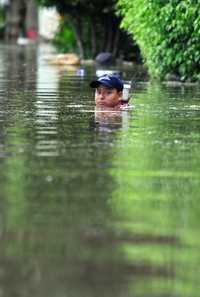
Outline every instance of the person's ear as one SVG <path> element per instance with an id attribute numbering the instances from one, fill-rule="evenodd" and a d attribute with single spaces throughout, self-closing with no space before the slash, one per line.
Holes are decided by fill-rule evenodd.
<path id="1" fill-rule="evenodd" d="M 120 91 L 118 92 L 119 96 L 119 99 L 122 100 L 123 98 L 122 99 L 123 93 L 124 92 Z"/>

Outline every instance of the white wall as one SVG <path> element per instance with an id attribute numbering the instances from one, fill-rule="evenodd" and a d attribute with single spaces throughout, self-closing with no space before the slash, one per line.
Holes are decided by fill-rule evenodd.
<path id="1" fill-rule="evenodd" d="M 9 4 L 10 1 L 8 0 L 0 0 L 0 6 L 4 6 Z"/>
<path id="2" fill-rule="evenodd" d="M 56 31 L 57 31 L 59 23 L 59 19 L 60 17 L 55 8 L 40 8 L 39 11 L 39 35 L 46 39 L 50 40 L 51 39 L 54 37 Z"/>

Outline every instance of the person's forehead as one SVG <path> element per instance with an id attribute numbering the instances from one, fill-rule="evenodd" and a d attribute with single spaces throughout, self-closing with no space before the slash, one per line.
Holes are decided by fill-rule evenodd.
<path id="1" fill-rule="evenodd" d="M 105 91 L 115 90 L 115 88 L 110 88 L 112 87 L 105 86 L 101 84 L 97 87 L 97 90 L 107 90 Z"/>

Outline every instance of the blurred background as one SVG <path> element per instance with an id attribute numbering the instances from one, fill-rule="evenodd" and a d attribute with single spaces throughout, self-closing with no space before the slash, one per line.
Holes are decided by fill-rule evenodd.
<path id="1" fill-rule="evenodd" d="M 81 61 L 86 59 L 93 60 L 99 63 L 110 63 L 126 61 L 133 63 L 143 63 L 147 68 L 148 72 L 152 78 L 163 80 L 182 81 L 199 81 L 200 77 L 199 68 L 200 54 L 199 43 L 200 21 L 199 11 L 200 7 L 200 2 L 195 0 L 189 1 L 172 1 L 174 0 L 161 1 L 133 0 L 135 1 L 115 0 L 108 1 L 86 0 L 67 1 L 61 0 L 0 0 L 0 37 L 2 41 L 9 42 L 16 42 L 22 45 L 32 42 L 42 42 L 52 41 L 57 49 L 58 53 L 74 53 Z"/>
<path id="2" fill-rule="evenodd" d="M 115 1 L 110 1 L 108 5 L 105 1 L 98 2 L 98 1 L 41 1 L 31 0 L 27 1 L 23 0 L 0 0 L 0 36 L 1 40 L 21 43 L 36 42 L 44 42 L 51 41 L 56 45 L 58 52 L 75 52 L 81 59 L 88 58 L 95 58 L 100 52 L 106 52 L 110 54 L 108 58 L 113 60 L 117 59 L 136 60 L 140 59 L 139 49 L 126 31 L 120 28 L 121 17 L 115 13 Z"/>
<path id="3" fill-rule="evenodd" d="M 38 21 L 38 15 L 39 11 L 35 1 L 29 0 L 31 1 L 20 1 L 0 0 L 1 10 L 1 39 L 6 40 L 10 40 L 14 41 L 21 36 L 25 37 L 36 38 L 38 31 L 39 26 Z M 30 33 L 31 30 L 32 36 Z"/>

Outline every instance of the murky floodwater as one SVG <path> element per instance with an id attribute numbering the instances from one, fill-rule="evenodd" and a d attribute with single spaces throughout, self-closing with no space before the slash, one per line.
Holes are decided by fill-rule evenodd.
<path id="1" fill-rule="evenodd" d="M 134 78 L 135 84 L 134 95 L 131 102 L 134 107 L 117 114 L 95 112 L 93 92 L 87 85 L 94 74 L 94 67 L 71 68 L 51 66 L 46 63 L 43 57 L 47 54 L 44 48 L 34 49 L 6 46 L 1 46 L 0 53 L 0 296 L 43 296 L 133 297 L 195 297 L 199 296 L 200 239 L 199 235 L 200 221 L 199 191 L 200 183 L 200 89 L 196 86 L 181 86 L 150 84 L 142 81 L 138 69 L 122 69 L 124 79 Z"/>

